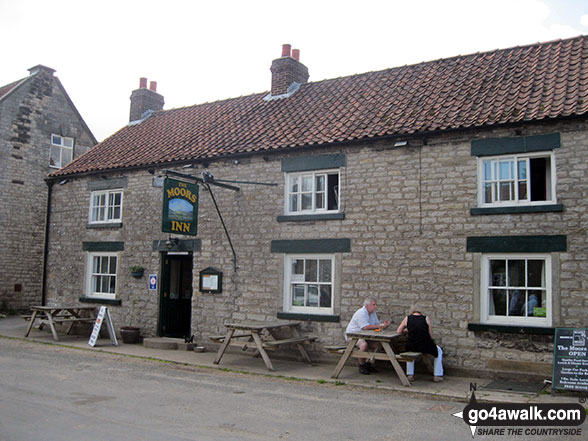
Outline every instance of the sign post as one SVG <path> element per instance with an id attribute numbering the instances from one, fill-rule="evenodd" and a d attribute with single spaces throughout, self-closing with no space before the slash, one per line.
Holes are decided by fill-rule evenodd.
<path id="1" fill-rule="evenodd" d="M 103 321 L 106 319 L 106 324 L 110 338 L 114 345 L 118 346 L 115 332 L 108 308 L 104 306 L 101 306 L 91 335 L 88 344 L 92 347 L 94 347 L 98 338 Z"/>
<path id="2" fill-rule="evenodd" d="M 552 389 L 552 396 L 555 389 L 571 390 L 576 391 L 588 391 L 588 329 L 584 328 L 556 328 L 555 332 L 553 366 Z"/>

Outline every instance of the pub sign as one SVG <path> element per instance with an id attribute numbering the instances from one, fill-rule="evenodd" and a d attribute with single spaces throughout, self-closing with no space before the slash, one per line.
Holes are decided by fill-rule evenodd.
<path id="1" fill-rule="evenodd" d="M 197 184 L 166 178 L 164 183 L 163 194 L 162 225 L 162 232 L 190 235 L 194 236 L 197 235 L 198 204 L 199 200 L 198 192 L 199 188 Z"/>

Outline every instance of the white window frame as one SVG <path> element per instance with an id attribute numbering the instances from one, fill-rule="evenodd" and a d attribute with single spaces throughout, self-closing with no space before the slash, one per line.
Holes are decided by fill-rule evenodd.
<path id="1" fill-rule="evenodd" d="M 543 253 L 488 253 L 482 255 L 481 263 L 480 302 L 481 322 L 489 324 L 552 327 L 553 309 L 552 263 L 551 255 Z M 490 290 L 490 260 L 523 260 L 521 259 L 536 260 L 544 260 L 545 282 L 545 299 L 546 317 L 535 317 L 491 315 L 489 310 Z M 528 291 L 530 287 L 520 287 L 508 286 L 508 280 L 504 289 L 513 289 L 520 288 Z"/>
<path id="2" fill-rule="evenodd" d="M 49 167 L 58 169 L 66 165 L 73 160 L 73 155 L 74 147 L 75 143 L 74 138 L 68 137 L 63 136 L 55 134 L 51 134 L 51 144 L 49 152 Z M 59 154 L 59 160 L 58 164 L 51 164 L 52 156 L 52 151 L 58 148 Z M 64 163 L 63 156 L 64 150 L 70 151 L 70 160 Z"/>
<path id="3" fill-rule="evenodd" d="M 118 275 L 120 267 L 120 253 L 114 252 L 88 252 L 87 257 L 86 284 L 86 297 L 90 298 L 113 299 L 117 298 L 118 286 Z M 116 273 L 105 272 L 95 273 L 94 270 L 94 259 L 97 258 L 116 258 Z M 110 292 L 98 292 L 93 290 L 95 277 L 115 277 L 115 286 L 114 293 Z"/>
<path id="4" fill-rule="evenodd" d="M 314 170 L 298 172 L 290 172 L 285 174 L 285 182 L 284 213 L 288 215 L 302 215 L 313 214 L 336 213 L 341 212 L 341 176 L 340 169 L 328 169 L 324 170 Z M 337 209 L 331 210 L 328 209 L 328 175 L 338 174 L 338 183 L 336 192 L 337 204 Z M 311 209 L 302 209 L 302 193 L 312 193 Z M 311 177 L 312 181 L 312 190 L 304 192 L 302 190 L 302 177 Z M 299 195 L 297 203 L 297 210 L 292 211 L 290 208 L 290 197 L 293 193 Z M 324 191 L 317 191 L 316 180 L 317 176 L 324 176 Z M 317 193 L 324 193 L 324 208 L 317 207 Z M 291 192 L 292 180 L 298 180 L 298 192 Z"/>
<path id="5" fill-rule="evenodd" d="M 284 260 L 284 296 L 283 308 L 284 312 L 323 315 L 333 315 L 334 311 L 336 279 L 335 268 L 335 254 L 286 254 Z M 331 307 L 292 306 L 292 284 L 312 285 L 316 284 L 323 285 L 331 285 Z M 308 282 L 301 280 L 296 282 L 292 278 L 292 261 L 301 259 L 308 260 L 330 260 L 331 266 L 331 282 Z M 319 302 L 320 300 L 320 287 L 319 289 Z M 317 267 L 317 274 L 320 272 Z"/>
<path id="6" fill-rule="evenodd" d="M 556 182 L 557 178 L 555 156 L 554 152 L 550 151 L 527 153 L 478 157 L 478 207 L 485 207 L 527 206 L 553 204 L 557 204 L 556 189 Z M 514 189 L 515 195 L 513 200 L 498 201 L 495 196 L 493 201 L 489 202 L 484 202 L 484 163 L 487 161 L 498 162 L 512 159 L 514 163 L 514 175 L 512 180 L 515 182 Z M 546 200 L 534 201 L 530 200 L 531 189 L 530 180 L 531 182 L 529 159 L 549 156 L 551 165 L 549 178 L 550 180 L 550 187 L 549 191 L 551 198 Z M 518 177 L 518 161 L 526 159 L 527 165 L 527 199 L 519 199 L 519 187 L 517 183 L 523 180 Z M 492 178 L 491 182 L 500 182 L 495 173 L 496 168 L 492 164 Z"/>
<path id="7" fill-rule="evenodd" d="M 88 218 L 90 224 L 97 224 L 120 223 L 122 220 L 123 204 L 124 194 L 123 189 L 110 189 L 108 190 L 92 191 L 90 195 L 89 214 Z M 100 205 L 97 207 L 104 207 L 104 212 L 105 214 L 104 219 L 94 219 L 94 210 L 96 207 L 94 198 L 104 196 L 105 205 Z M 113 196 L 113 201 L 117 193 L 120 193 L 120 213 L 119 217 L 114 217 L 114 208 L 118 206 L 113 203 L 111 205 L 111 196 Z"/>

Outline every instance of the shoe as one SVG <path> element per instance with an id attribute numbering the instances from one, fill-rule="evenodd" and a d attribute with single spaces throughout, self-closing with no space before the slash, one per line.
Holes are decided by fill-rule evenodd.
<path id="1" fill-rule="evenodd" d="M 433 381 L 437 383 L 442 382 L 444 381 L 444 377 L 442 376 L 434 376 Z"/>
<path id="2" fill-rule="evenodd" d="M 366 363 L 365 365 L 370 373 L 378 373 L 378 371 L 374 366 L 374 365 L 370 363 Z"/>
<path id="3" fill-rule="evenodd" d="M 368 363 L 361 365 L 359 365 L 359 370 L 360 374 L 367 375 L 371 374 L 369 368 L 365 365 Z"/>
<path id="4" fill-rule="evenodd" d="M 414 379 L 414 375 L 408 375 L 407 377 L 408 381 L 409 381 L 413 382 L 415 378 Z"/>

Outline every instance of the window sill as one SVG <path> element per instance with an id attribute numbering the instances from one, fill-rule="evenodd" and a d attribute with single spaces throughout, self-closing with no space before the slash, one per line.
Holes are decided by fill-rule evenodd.
<path id="1" fill-rule="evenodd" d="M 277 217 L 278 222 L 298 222 L 305 221 L 328 220 L 341 220 L 345 219 L 345 214 L 341 212 L 341 213 L 312 214 L 306 215 L 281 215 Z"/>
<path id="2" fill-rule="evenodd" d="M 563 204 L 548 204 L 546 205 L 518 206 L 502 207 L 476 208 L 470 208 L 470 214 L 473 215 L 507 214 L 530 213 L 557 212 L 563 212 Z"/>
<path id="3" fill-rule="evenodd" d="M 502 333 L 532 334 L 543 335 L 554 335 L 555 331 L 555 328 L 534 326 L 514 325 L 502 325 L 492 324 L 472 323 L 468 323 L 468 330 L 476 332 L 492 331 Z"/>
<path id="4" fill-rule="evenodd" d="M 327 322 L 340 322 L 340 315 L 327 315 L 305 314 L 299 313 L 277 312 L 277 319 L 298 320 L 308 321 Z"/>
<path id="5" fill-rule="evenodd" d="M 88 224 L 86 225 L 86 229 L 109 229 L 122 228 L 122 222 L 115 222 L 111 223 L 106 223 Z"/>
<path id="6" fill-rule="evenodd" d="M 119 299 L 110 299 L 100 298 L 84 297 L 80 297 L 79 300 L 82 303 L 104 304 L 108 305 L 119 306 L 121 305 L 121 300 Z"/>

